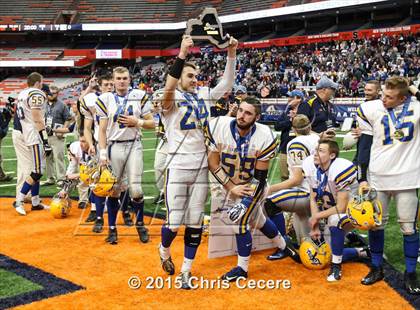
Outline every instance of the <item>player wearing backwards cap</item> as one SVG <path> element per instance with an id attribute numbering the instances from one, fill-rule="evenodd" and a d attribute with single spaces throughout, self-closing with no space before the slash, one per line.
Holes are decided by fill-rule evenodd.
<path id="1" fill-rule="evenodd" d="M 292 128 L 297 137 L 293 139 L 287 144 L 287 161 L 289 172 L 289 178 L 283 182 L 270 186 L 269 190 L 270 194 L 267 198 L 265 204 L 265 209 L 267 214 L 276 225 L 281 234 L 285 237 L 286 231 L 285 222 L 282 211 L 294 212 L 293 225 L 296 233 L 298 244 L 305 237 L 309 236 L 310 226 L 309 227 L 310 207 L 310 188 L 307 180 L 304 179 L 302 168 L 302 163 L 308 156 L 313 155 L 318 145 L 319 137 L 317 134 L 311 133 L 311 127 L 309 119 L 304 115 L 300 114 L 293 117 Z M 268 257 L 269 260 L 273 260 L 278 259 L 278 254 L 282 254 L 277 251 Z"/>

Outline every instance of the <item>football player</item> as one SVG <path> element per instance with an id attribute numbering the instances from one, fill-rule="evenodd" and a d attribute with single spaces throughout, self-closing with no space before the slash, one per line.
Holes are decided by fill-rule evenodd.
<path id="1" fill-rule="evenodd" d="M 332 239 L 325 241 L 330 242 L 332 251 L 332 262 L 327 281 L 331 282 L 340 281 L 342 273 L 342 264 L 345 234 L 354 228 L 345 214 L 346 208 L 351 196 L 351 191 L 357 188 L 356 178 L 357 174 L 355 165 L 348 160 L 342 158 L 338 158 L 339 152 L 338 144 L 334 141 L 330 140 L 320 140 L 317 149 L 314 154 L 306 158 L 302 164 L 302 169 L 312 191 L 310 195 L 310 199 L 311 217 L 309 221 L 311 228 L 310 235 L 312 239 L 320 239 L 324 236 Z M 321 231 L 324 227 L 330 231 L 321 236 Z"/>
<path id="2" fill-rule="evenodd" d="M 99 76 L 98 78 L 94 77 L 90 80 L 88 88 L 86 90 L 79 99 L 80 103 L 80 112 L 84 118 L 83 125 L 84 136 L 88 145 L 88 154 L 92 156 L 97 155 L 96 149 L 98 140 L 99 130 L 99 116 L 96 115 L 96 101 L 100 94 L 114 91 L 113 90 L 113 79 L 110 73 Z M 104 222 L 103 217 L 105 201 L 105 198 L 96 196 L 92 191 L 90 194 L 92 196 L 91 201 L 95 202 L 91 204 L 91 211 L 86 221 L 87 222 L 95 221 L 92 231 L 96 233 L 102 232 Z"/>
<path id="3" fill-rule="evenodd" d="M 47 99 L 45 94 L 41 90 L 43 79 L 42 75 L 36 72 L 32 72 L 27 78 L 27 83 L 28 87 L 19 93 L 16 114 L 17 112 L 22 127 L 22 131 L 26 146 L 30 147 L 32 154 L 32 170 L 30 174 L 26 179 L 17 197 L 14 207 L 17 212 L 21 215 L 27 215 L 24 206 L 24 199 L 30 190 L 32 197 L 32 206 L 31 210 L 42 210 L 46 207 L 40 203 L 39 192 L 40 182 L 45 164 L 45 152 L 51 152 L 51 148 L 48 143 L 48 136 L 45 129 L 45 122 L 44 118 Z"/>
<path id="4" fill-rule="evenodd" d="M 292 125 L 292 131 L 296 134 L 296 138 L 292 139 L 287 145 L 286 151 L 289 174 L 289 178 L 283 182 L 270 186 L 269 191 L 270 196 L 265 200 L 265 209 L 267 214 L 276 225 L 281 234 L 285 236 L 286 232 L 285 221 L 282 211 L 294 212 L 293 225 L 299 245 L 303 237 L 309 236 L 310 226 L 309 228 L 310 206 L 310 190 L 308 182 L 304 177 L 302 170 L 302 161 L 309 156 L 314 154 L 318 144 L 319 138 L 317 134 L 311 132 L 311 125 L 307 115 L 299 114 L 293 118 Z M 278 251 L 267 257 L 271 261 L 282 257 L 282 252 Z"/>
<path id="5" fill-rule="evenodd" d="M 419 237 L 417 229 L 417 219 L 419 203 L 417 192 L 420 187 L 420 162 L 418 158 L 420 151 L 420 104 L 416 99 L 410 96 L 408 83 L 403 77 L 392 77 L 386 80 L 382 100 L 378 100 L 364 103 L 359 107 L 358 114 L 359 121 L 368 123 L 372 129 L 373 137 L 369 166 L 369 173 L 361 185 L 368 184 L 377 190 L 378 198 L 382 205 L 383 210 L 382 225 L 373 230 L 369 231 L 369 243 L 372 255 L 372 266 L 367 276 L 362 279 L 362 284 L 371 285 L 384 278 L 383 267 L 384 235 L 384 227 L 387 223 L 389 218 L 389 205 L 391 197 L 395 198 L 398 220 L 404 241 L 404 252 L 406 269 L 404 275 L 404 285 L 407 292 L 416 295 L 420 294 L 420 286 L 416 277 L 416 267 L 419 245 Z"/>
<path id="6" fill-rule="evenodd" d="M 149 242 L 148 230 L 144 227 L 143 216 L 144 201 L 141 184 L 143 169 L 143 154 L 140 129 L 144 128 L 153 129 L 154 123 L 149 98 L 144 91 L 137 89 L 130 89 L 130 75 L 128 69 L 124 67 L 116 67 L 113 71 L 113 78 L 115 89 L 114 93 L 108 92 L 100 95 L 96 102 L 96 112 L 99 117 L 99 158 L 101 167 L 109 163 L 118 181 L 113 193 L 107 200 L 109 231 L 106 241 L 111 244 L 116 244 L 118 241 L 116 225 L 116 219 L 119 207 L 119 201 L 120 193 L 128 188 L 132 199 L 132 204 L 136 214 L 136 227 L 141 243 Z"/>
<path id="7" fill-rule="evenodd" d="M 240 104 L 236 118 L 221 116 L 210 121 L 208 142 L 209 146 L 209 168 L 215 178 L 224 188 L 220 206 L 212 206 L 212 210 L 220 210 L 227 213 L 235 234 L 238 253 L 238 261 L 237 266 L 222 276 L 224 280 L 234 281 L 241 277 L 247 278 L 249 261 L 252 247 L 252 236 L 250 230 L 250 226 L 260 230 L 267 238 L 271 239 L 278 249 L 278 259 L 289 256 L 298 261 L 299 256 L 289 241 L 285 241 L 273 222 L 264 216 L 262 209 L 266 188 L 266 181 L 270 159 L 274 157 L 278 146 L 278 140 L 268 126 L 256 122 L 260 119 L 261 109 L 259 100 L 252 97 L 247 97 Z"/>
<path id="8" fill-rule="evenodd" d="M 184 240 L 185 244 L 184 259 L 181 270 L 182 289 L 190 289 L 191 267 L 201 240 L 203 215 L 208 189 L 208 171 L 207 154 L 205 142 L 205 133 L 207 129 L 210 108 L 221 96 L 232 88 L 235 76 L 236 51 L 238 43 L 232 36 L 228 47 L 226 66 L 223 76 L 215 88 L 211 89 L 207 87 L 197 88 L 197 81 L 198 70 L 193 64 L 185 62 L 193 43 L 191 36 L 184 35 L 179 54 L 170 70 L 166 81 L 162 103 L 162 120 L 165 127 L 168 141 L 168 154 L 165 184 L 165 202 L 167 210 L 166 222 L 162 227 L 161 234 L 162 238 L 159 253 L 163 269 L 169 274 L 174 274 L 175 268 L 170 255 L 170 246 L 182 224 L 186 225 Z"/>

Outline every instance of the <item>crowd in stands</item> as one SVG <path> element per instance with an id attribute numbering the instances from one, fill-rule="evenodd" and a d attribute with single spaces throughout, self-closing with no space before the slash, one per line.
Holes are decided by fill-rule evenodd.
<path id="1" fill-rule="evenodd" d="M 414 80 L 420 75 L 420 34 L 404 36 L 383 36 L 379 38 L 365 39 L 280 47 L 274 47 L 263 49 L 244 49 L 238 52 L 238 72 L 236 84 L 241 84 L 247 88 L 248 93 L 260 95 L 263 89 L 263 97 L 268 93 L 268 97 L 277 98 L 285 96 L 290 91 L 296 88 L 315 86 L 322 75 L 326 75 L 341 85 L 336 97 L 359 97 L 366 81 L 372 79 L 384 81 L 391 75 L 404 76 Z M 225 55 L 206 51 L 190 59 L 200 67 L 200 73 L 198 77 L 200 83 L 214 86 L 223 73 L 225 62 Z M 137 72 L 135 79 L 142 88 L 155 90 L 163 86 L 167 66 L 174 60 L 169 58 L 164 66 L 146 66 Z"/>

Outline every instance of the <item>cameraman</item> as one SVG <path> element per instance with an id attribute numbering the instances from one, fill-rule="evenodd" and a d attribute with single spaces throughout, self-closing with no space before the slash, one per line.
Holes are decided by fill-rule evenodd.
<path id="1" fill-rule="evenodd" d="M 8 127 L 13 114 L 13 103 L 15 99 L 11 97 L 8 98 L 8 104 L 7 102 L 5 106 L 0 106 L 0 182 L 7 182 L 12 180 L 13 178 L 10 176 L 5 174 L 5 173 L 2 166 L 2 156 L 1 147 L 2 139 L 7 136 L 8 131 Z"/>

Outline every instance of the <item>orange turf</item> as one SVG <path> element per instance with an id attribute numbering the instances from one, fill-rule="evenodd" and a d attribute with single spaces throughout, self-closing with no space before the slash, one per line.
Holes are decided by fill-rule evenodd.
<path id="1" fill-rule="evenodd" d="M 371 307 L 377 309 L 393 309 L 411 308 L 411 306 L 383 281 L 372 287 L 361 286 L 360 280 L 367 272 L 368 268 L 360 263 L 348 263 L 343 266 L 343 279 L 338 283 L 326 283 L 327 270 L 310 271 L 288 259 L 277 262 L 269 262 L 264 258 L 271 250 L 253 254 L 250 266 L 250 279 L 290 279 L 292 288 L 273 290 L 245 289 L 241 290 L 233 286 L 226 290 L 222 289 L 185 291 L 176 289 L 146 290 L 144 286 L 146 277 L 166 277 L 160 266 L 160 262 L 157 254 L 161 221 L 155 219 L 149 229 L 151 233 L 151 242 L 147 244 L 140 244 L 135 229 L 122 226 L 118 227 L 119 237 L 119 245 L 112 246 L 105 243 L 106 232 L 100 235 L 90 233 L 92 227 L 83 223 L 88 211 L 78 210 L 75 202 L 69 218 L 63 219 L 53 219 L 47 211 L 28 212 L 27 217 L 19 216 L 11 206 L 13 200 L 8 198 L 0 198 L 0 253 L 22 262 L 29 264 L 86 288 L 70 294 L 58 296 L 23 306 L 24 308 L 49 309 L 89 309 L 123 309 L 135 307 L 142 309 L 197 309 L 205 307 L 213 309 L 229 308 L 256 309 L 312 309 L 316 308 L 329 309 L 367 309 Z M 207 260 L 207 239 L 203 237 L 203 242 L 199 250 L 193 268 L 193 275 L 211 279 L 215 279 L 236 264 L 236 257 Z M 179 236 L 175 239 L 172 249 L 172 256 L 178 272 L 182 263 L 183 251 L 183 237 Z M 143 279 L 143 286 L 137 290 L 130 289 L 126 283 L 133 274 Z"/>

